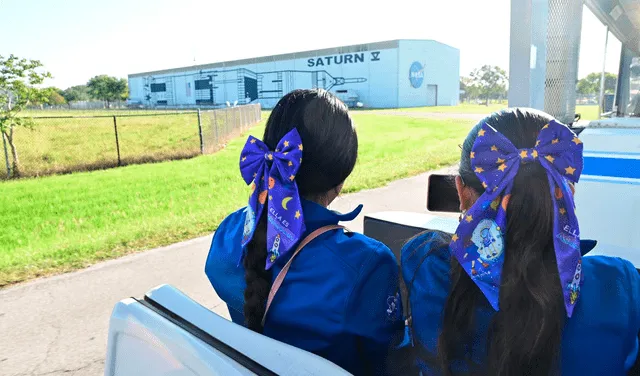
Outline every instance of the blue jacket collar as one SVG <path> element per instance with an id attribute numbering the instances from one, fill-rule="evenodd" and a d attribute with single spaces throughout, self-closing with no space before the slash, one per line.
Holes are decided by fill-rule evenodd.
<path id="1" fill-rule="evenodd" d="M 338 212 L 330 210 L 314 202 L 302 198 L 301 201 L 307 232 L 311 232 L 324 226 L 337 224 L 340 222 L 346 222 L 354 220 L 360 213 L 363 207 L 362 203 L 352 211 L 348 213 L 342 214 Z"/>

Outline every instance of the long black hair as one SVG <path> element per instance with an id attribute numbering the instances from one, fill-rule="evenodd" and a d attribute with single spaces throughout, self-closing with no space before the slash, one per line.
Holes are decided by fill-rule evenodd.
<path id="1" fill-rule="evenodd" d="M 451 367 L 454 362 L 467 362 L 471 374 L 504 376 L 509 375 L 542 375 L 559 374 L 559 355 L 565 310 L 553 242 L 553 204 L 545 170 L 538 162 L 521 166 L 515 179 L 511 198 L 507 207 L 506 248 L 499 295 L 499 311 L 494 315 L 488 331 L 486 359 L 480 364 L 472 364 L 471 357 L 474 347 L 474 338 L 477 334 L 474 323 L 477 308 L 491 309 L 487 300 L 456 259 L 452 259 L 451 288 L 443 312 L 443 327 L 438 339 L 438 357 L 439 365 L 445 375 L 455 374 Z M 518 148 L 534 148 L 539 131 L 553 118 L 546 114 L 532 109 L 510 109 L 492 115 L 480 122 L 469 134 L 463 144 L 459 172 L 465 184 L 474 189 L 479 195 L 485 190 L 471 168 L 470 152 L 482 123 L 486 122 L 506 137 Z"/>
<path id="2" fill-rule="evenodd" d="M 356 132 L 346 106 L 332 94 L 324 90 L 296 90 L 284 96 L 277 104 L 268 119 L 262 141 L 273 151 L 281 139 L 294 128 L 298 130 L 304 146 L 302 162 L 295 180 L 301 196 L 312 201 L 320 201 L 331 191 L 337 188 L 351 173 L 356 163 L 358 144 Z M 248 328 L 257 332 L 262 332 L 262 319 L 272 279 L 271 271 L 264 270 L 267 255 L 266 232 L 267 215 L 265 209 L 259 219 L 253 238 L 247 246 L 247 253 L 243 260 L 246 286 L 244 294 L 244 310 L 245 324 Z"/>

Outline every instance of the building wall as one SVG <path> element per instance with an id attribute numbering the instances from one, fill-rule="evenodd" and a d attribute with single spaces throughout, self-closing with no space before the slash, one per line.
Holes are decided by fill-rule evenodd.
<path id="1" fill-rule="evenodd" d="M 207 70 L 153 75 L 130 78 L 130 98 L 132 102 L 141 102 L 146 105 L 153 105 L 165 100 L 167 105 L 187 105 L 206 104 L 195 100 L 214 99 L 212 105 L 220 105 L 237 101 L 241 104 L 257 101 L 267 108 L 271 108 L 285 94 L 295 89 L 325 88 L 331 91 L 346 101 L 350 99 L 361 102 L 367 107 L 397 107 L 397 83 L 394 76 L 397 71 L 397 49 L 384 49 L 324 56 L 308 57 L 279 61 L 263 62 L 254 64 L 232 65 Z M 195 80 L 206 80 L 213 79 L 213 90 L 198 90 Z M 166 92 L 151 93 L 148 88 L 145 92 L 144 85 L 151 84 L 166 84 Z"/>
<path id="2" fill-rule="evenodd" d="M 432 105 L 449 106 L 458 105 L 459 96 L 460 60 L 459 50 L 439 42 L 428 40 L 401 40 L 399 46 L 398 82 L 399 94 L 399 107 L 434 106 Z"/>
<path id="3" fill-rule="evenodd" d="M 250 59 L 234 62 L 173 69 L 165 71 L 129 75 L 130 102 L 139 103 L 149 106 L 159 105 L 180 106 L 222 106 L 228 102 L 242 104 L 259 102 L 264 108 L 272 108 L 283 95 L 295 89 L 323 88 L 331 91 L 352 107 L 357 101 L 369 108 L 389 108 L 427 105 L 427 84 L 438 85 L 438 105 L 456 104 L 459 90 L 459 50 L 431 41 L 392 41 L 308 52 L 273 57 Z M 409 68 L 413 61 L 429 61 L 424 72 L 424 83 L 418 88 L 412 88 L 409 79 Z M 446 70 L 443 75 L 437 70 Z"/>

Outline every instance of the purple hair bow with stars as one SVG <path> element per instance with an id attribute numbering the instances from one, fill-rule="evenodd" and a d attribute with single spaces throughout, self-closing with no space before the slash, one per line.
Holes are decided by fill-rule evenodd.
<path id="1" fill-rule="evenodd" d="M 507 208 L 513 186 L 514 179 L 521 165 L 528 163 L 540 163 L 546 170 L 552 199 L 554 204 L 553 241 L 567 315 L 571 317 L 578 297 L 583 279 L 581 267 L 580 235 L 570 183 L 577 183 L 583 168 L 583 144 L 566 125 L 552 121 L 539 132 L 535 148 L 518 150 L 508 139 L 485 122 L 480 129 L 470 155 L 472 167 L 486 190 L 462 219 L 452 239 L 451 246 L 452 253 L 489 301 L 494 309 L 498 311 L 499 291 L 506 239 Z"/>
<path id="2" fill-rule="evenodd" d="M 245 183 L 250 185 L 251 193 L 246 211 L 242 242 L 244 248 L 252 239 L 259 219 L 266 205 L 267 211 L 267 252 L 266 269 L 270 269 L 277 259 L 292 250 L 297 244 L 306 230 L 303 216 L 301 203 L 295 178 L 302 161 L 303 148 L 301 138 L 298 132 L 295 128 L 285 135 L 279 142 L 275 151 L 271 151 L 264 142 L 252 136 L 249 137 L 241 153 L 240 170 Z"/>

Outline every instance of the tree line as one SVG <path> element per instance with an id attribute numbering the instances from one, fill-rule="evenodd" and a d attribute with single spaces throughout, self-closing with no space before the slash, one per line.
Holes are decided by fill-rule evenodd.
<path id="1" fill-rule="evenodd" d="M 128 84 L 126 79 L 122 78 L 118 78 L 106 75 L 99 75 L 92 78 L 84 85 L 79 85 L 70 87 L 64 90 L 54 87 L 47 88 L 47 94 L 45 103 L 52 105 L 61 105 L 68 104 L 70 107 L 73 102 L 93 100 L 104 101 L 108 109 L 112 102 L 126 100 L 128 96 Z"/>
<path id="2" fill-rule="evenodd" d="M 508 78 L 506 71 L 498 66 L 485 65 L 480 68 L 474 70 L 467 76 L 460 77 L 460 101 L 483 100 L 487 106 L 490 100 L 497 100 L 506 98 Z M 600 85 L 602 74 L 594 71 L 576 82 L 576 92 L 583 96 L 593 96 L 600 94 Z M 617 82 L 617 75 L 607 72 L 605 75 L 605 81 L 604 88 L 605 94 L 611 94 L 615 93 Z"/>

